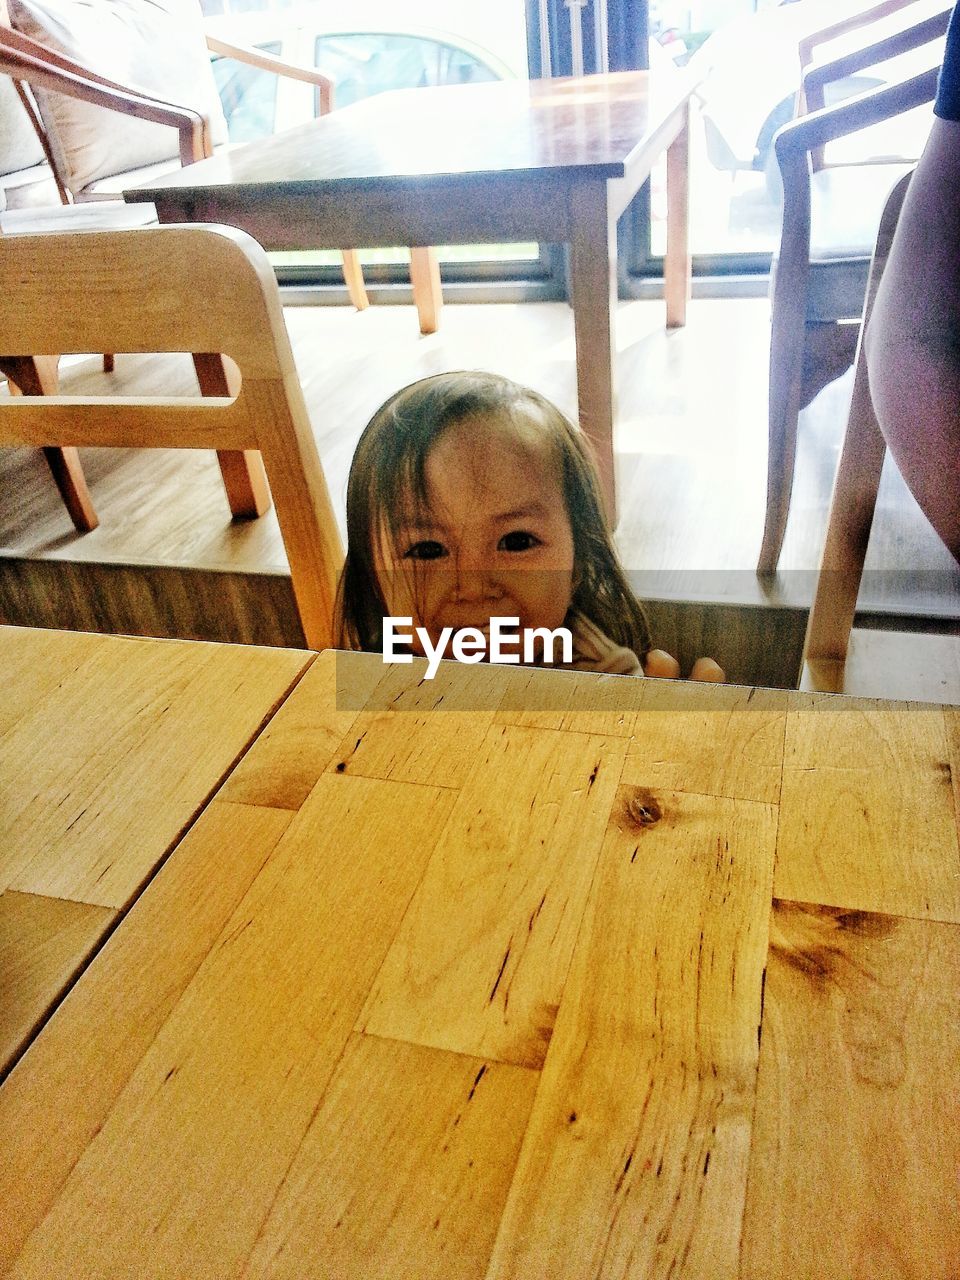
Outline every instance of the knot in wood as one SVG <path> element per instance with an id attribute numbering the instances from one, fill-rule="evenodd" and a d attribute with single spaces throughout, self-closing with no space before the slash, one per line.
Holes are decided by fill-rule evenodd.
<path id="1" fill-rule="evenodd" d="M 649 827 L 657 823 L 662 818 L 662 810 L 658 799 L 649 789 L 637 787 L 625 798 L 625 812 L 628 819 L 632 824 L 638 827 Z"/>

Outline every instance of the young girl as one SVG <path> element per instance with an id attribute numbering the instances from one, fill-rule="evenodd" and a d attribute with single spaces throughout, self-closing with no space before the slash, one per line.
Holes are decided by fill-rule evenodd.
<path id="1" fill-rule="evenodd" d="M 339 643 L 344 647 L 381 652 L 384 617 L 411 617 L 436 647 L 442 628 L 476 628 L 489 639 L 491 617 L 518 617 L 520 629 L 568 627 L 573 638 L 573 661 L 562 665 L 587 670 L 672 677 L 680 673 L 674 658 L 651 648 L 646 619 L 620 568 L 603 515 L 596 473 L 583 435 L 544 397 L 505 378 L 477 371 L 430 376 L 396 393 L 375 414 L 358 443 L 351 468 L 347 494 L 348 551 L 339 589 Z M 722 680 L 722 670 L 708 658 L 699 660 L 692 677 Z"/>

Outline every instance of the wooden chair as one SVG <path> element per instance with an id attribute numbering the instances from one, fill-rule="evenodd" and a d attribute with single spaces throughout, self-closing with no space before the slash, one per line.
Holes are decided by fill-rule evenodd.
<path id="1" fill-rule="evenodd" d="M 148 99 L 98 80 L 86 78 L 69 69 L 68 59 L 52 58 L 32 42 L 0 24 L 0 70 L 10 76 L 20 88 L 23 107 L 42 141 L 64 205 L 36 210 L 22 208 L 0 218 L 0 228 L 6 234 L 47 230 L 61 225 L 106 227 L 132 225 L 136 222 L 119 200 L 96 200 L 94 208 L 84 211 L 74 203 L 57 166 L 56 150 L 23 86 L 48 87 L 76 101 L 100 105 L 105 93 L 116 103 L 122 102 L 130 116 L 175 129 L 182 164 L 201 158 L 209 152 L 209 129 L 205 118 L 195 111 Z M 226 451 L 218 457 L 232 514 L 238 518 L 257 518 L 270 508 L 270 493 L 259 457 Z M 46 456 L 76 528 L 82 533 L 96 527 L 97 519 L 76 452 L 47 450 Z M 27 395 L 52 394 L 56 392 L 57 359 L 49 358 L 18 366 L 16 375 L 7 379 Z M 195 361 L 200 388 L 208 394 L 222 394 L 225 375 L 215 361 Z M 156 222 L 155 214 L 148 205 L 147 220 Z"/>
<path id="2" fill-rule="evenodd" d="M 0 237 L 0 272 L 4 281 L 4 302 L 0 315 L 0 369 L 17 380 L 24 352 L 84 353 L 103 345 L 115 352 L 186 352 L 229 357 L 229 394 L 158 401 L 155 397 L 75 398 L 62 396 L 12 397 L 0 401 L 0 446 L 66 447 L 197 448 L 260 453 L 271 485 L 306 641 L 313 649 L 331 646 L 335 591 L 343 552 L 285 327 L 276 280 L 265 253 L 248 235 L 233 228 L 185 225 L 122 231 Z M 144 281 L 149 281 L 149 305 L 145 305 Z M 204 306 L 189 305 L 200 296 Z"/>
<path id="3" fill-rule="evenodd" d="M 776 136 L 775 147 L 783 182 L 783 220 L 780 246 L 771 281 L 772 317 L 769 375 L 768 472 L 765 524 L 757 571 L 762 574 L 776 571 L 786 527 L 794 472 L 799 413 L 822 388 L 849 368 L 854 358 L 876 221 L 890 187 L 919 157 L 889 158 L 859 166 L 832 167 L 822 161 L 824 145 L 927 103 L 935 97 L 938 65 L 922 73 L 826 108 L 819 108 L 785 126 Z M 806 73 L 802 89 L 803 102 L 822 102 L 824 85 L 908 50 L 921 47 L 945 32 L 950 10 L 946 8 L 935 16 Z M 831 205 L 853 216 L 853 223 L 833 245 L 813 244 L 814 207 Z M 896 4 L 878 7 L 888 13 Z"/>
<path id="4" fill-rule="evenodd" d="M 42 0 L 14 0 L 7 11 L 6 0 L 0 0 L 0 70 L 13 78 L 30 119 L 43 144 L 63 204 L 97 203 L 96 226 L 118 221 L 105 215 L 107 203 L 120 208 L 119 196 L 125 184 L 167 171 L 172 164 L 187 164 L 211 155 L 216 143 L 226 144 L 226 127 L 209 64 L 210 50 L 313 85 L 318 116 L 333 107 L 333 83 L 314 69 L 296 67 L 256 50 L 248 50 L 203 36 L 194 0 L 171 0 L 148 11 L 159 17 L 157 58 L 162 62 L 166 39 L 174 61 L 183 48 L 193 60 L 193 81 L 176 86 L 187 105 L 181 106 L 102 75 L 54 45 L 55 37 L 69 48 L 72 33 L 68 22 L 52 23 Z M 226 451 L 218 457 L 232 514 L 238 519 L 257 518 L 270 508 L 270 494 L 259 458 Z M 441 302 L 439 269 L 433 249 L 411 250 L 411 276 L 422 332 L 431 334 L 438 327 Z M 96 527 L 96 517 L 76 455 L 47 455 L 78 532 Z M 358 253 L 353 249 L 343 253 L 345 279 L 351 300 L 361 311 L 368 305 Z M 214 358 L 194 361 L 202 392 L 222 395 L 228 375 Z M 52 388 L 57 365 L 49 362 L 30 377 L 30 386 Z M 153 50 L 139 53 L 152 84 L 163 84 L 164 67 L 152 67 Z M 9 218 L 3 230 L 43 230 L 20 211 L 14 228 Z M 142 122 L 168 127 L 148 137 L 127 131 Z M 138 32 L 124 30 L 126 54 L 137 51 Z M 120 133 L 103 124 L 110 112 L 119 120 Z M 121 12 L 102 5 L 105 19 Z M 191 34 L 206 42 L 191 49 Z M 128 211 L 119 215 L 121 226 L 131 221 Z M 102 144 L 93 148 L 90 139 L 104 136 Z M 178 5 L 183 21 L 173 22 Z M 46 33 L 49 43 L 33 38 Z M 14 30 L 11 21 L 29 30 Z"/>
<path id="5" fill-rule="evenodd" d="M 80 206 L 41 203 L 54 197 L 56 187 L 47 156 L 46 139 L 32 103 L 19 83 L 0 75 L 0 234 L 36 231 L 88 228 L 117 229 L 156 223 L 156 213 L 150 206 L 127 206 L 116 203 Z M 97 518 L 76 449 L 46 448 L 43 452 L 77 532 L 88 532 L 97 526 Z M 21 360 L 18 384 L 10 380 L 10 391 L 26 395 L 55 394 L 57 387 L 57 360 L 50 355 Z M 16 207 L 6 208 L 8 194 Z"/>
<path id="6" fill-rule="evenodd" d="M 896 183 L 884 208 L 870 269 L 855 366 L 854 389 L 831 502 L 826 540 L 805 639 L 804 656 L 818 688 L 836 688 L 847 652 L 876 503 L 886 447 L 871 399 L 863 339 L 888 256 L 911 175 L 907 174 Z"/>

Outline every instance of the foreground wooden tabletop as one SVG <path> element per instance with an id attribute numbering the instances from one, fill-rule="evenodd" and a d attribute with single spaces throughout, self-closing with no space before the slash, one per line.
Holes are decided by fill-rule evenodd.
<path id="1" fill-rule="evenodd" d="M 69 982 L 126 910 L 311 660 L 310 653 L 156 641 L 0 627 L 0 660 L 4 676 L 0 718 L 0 1078 L 9 1069 Z"/>
<path id="2" fill-rule="evenodd" d="M 960 881 L 954 780 L 960 763 L 960 720 L 954 710 L 819 696 L 448 664 L 428 683 L 421 666 L 384 668 L 376 656 L 319 655 L 135 902 L 0 1088 L 0 1271 L 41 1277 L 735 1277 L 948 1277 L 960 1272 L 958 1081 L 960 1077 Z M 208 754 L 211 726 L 195 729 L 194 758 Z"/>

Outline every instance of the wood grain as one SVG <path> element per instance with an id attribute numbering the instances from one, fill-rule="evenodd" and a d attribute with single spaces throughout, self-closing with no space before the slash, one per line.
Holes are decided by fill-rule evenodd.
<path id="1" fill-rule="evenodd" d="M 359 1030 L 533 1068 L 542 1064 L 623 760 L 623 739 L 496 726 L 488 732 L 454 808 L 450 820 L 357 1024 Z M 455 906 L 456 928 L 450 925 Z"/>
<path id="2" fill-rule="evenodd" d="M 185 208 L 191 195 L 197 198 L 231 188 L 259 188 L 269 204 L 285 186 L 316 199 L 318 229 L 330 216 L 331 195 L 343 196 L 348 204 L 369 190 L 391 184 L 412 196 L 425 187 L 436 204 L 456 180 L 494 175 L 502 181 L 549 178 L 568 170 L 576 176 L 604 179 L 622 176 L 628 167 L 651 162 L 650 150 L 658 128 L 688 99 L 696 83 L 694 75 L 629 71 L 576 79 L 571 77 L 534 81 L 507 81 L 396 91 L 354 104 L 261 141 L 224 151 L 214 157 L 158 179 L 151 188 L 127 191 L 126 198 L 156 200 L 158 208 L 177 198 Z"/>
<path id="3" fill-rule="evenodd" d="M 368 1036 L 354 1036 L 351 1040 L 263 1227 L 244 1276 L 299 1279 L 309 1275 L 335 1275 L 341 1280 L 390 1277 L 406 1280 L 482 1280 L 539 1078 L 537 1072 Z"/>
<path id="4" fill-rule="evenodd" d="M 956 1089 L 960 1066 L 956 994 L 960 984 L 960 930 L 955 926 L 831 908 L 777 902 L 773 914 L 741 1276 L 748 1280 L 784 1275 L 815 1280 L 865 1280 L 886 1275 L 911 1280 L 956 1274 L 960 1257 L 960 1210 L 955 1189 L 960 1156 Z"/>
<path id="5" fill-rule="evenodd" d="M 604 843 L 593 894 L 563 997 L 542 1080 L 488 1275 L 489 1280 L 536 1275 L 575 1277 L 736 1277 L 751 1128 L 775 835 L 775 809 L 754 803 L 622 787 Z"/>
<path id="6" fill-rule="evenodd" d="M 5 800 L 0 821 L 0 886 L 30 893 L 69 898 L 116 909 L 126 907 L 167 850 L 173 845 L 311 659 L 306 653 L 52 633 L 42 641 L 36 658 L 59 668 L 59 684 L 34 701 L 0 736 L 0 757 L 5 783 Z M 17 632 L 2 629 L 0 639 L 9 684 L 30 686 L 31 648 Z"/>
<path id="7" fill-rule="evenodd" d="M 434 685 L 413 665 L 385 670 L 378 655 L 326 654 L 296 672 L 297 687 L 147 886 L 0 1087 L 0 1274 L 24 1277 L 348 1276 L 741 1280 L 952 1276 L 960 1257 L 955 1096 L 960 1060 L 955 994 L 960 978 L 960 924 L 795 900 L 771 902 L 777 876 L 814 890 L 944 905 L 958 870 L 956 811 L 960 718 L 955 711 L 726 688 L 490 667 L 450 667 Z M 41 635 L 34 650 L 60 681 L 19 679 L 0 713 L 0 746 L 79 683 L 98 691 L 98 658 L 114 646 L 142 661 L 186 647 Z M 151 706 L 122 661 L 116 664 L 122 705 Z M 28 636 L 7 636 L 11 670 L 29 659 Z M 364 720 L 358 770 L 336 768 Z M 787 755 L 779 805 L 731 793 L 775 797 L 776 759 Z M 154 695 L 162 704 L 169 668 L 155 668 Z M 88 759 L 66 735 L 62 760 Z"/>
<path id="8" fill-rule="evenodd" d="M 950 760 L 942 709 L 933 706 L 888 703 L 822 695 L 792 694 L 793 705 L 787 719 L 775 893 L 781 899 L 950 921 L 960 921 L 960 862 Z"/>
<path id="9" fill-rule="evenodd" d="M 296 696 L 286 701 L 229 777 L 218 795 L 233 802 L 298 810 L 321 775 L 335 759 L 345 733 L 358 717 L 356 707 L 365 703 L 383 677 L 383 667 L 356 653 L 327 651 L 318 656 L 297 687 Z"/>
<path id="10" fill-rule="evenodd" d="M 635 678 L 595 673 L 556 672 L 545 668 L 527 668 L 513 672 L 506 681 L 495 720 L 499 724 L 513 724 L 528 728 L 540 728 L 630 738 L 637 722 L 637 710 L 645 695 L 646 683 Z"/>
<path id="11" fill-rule="evenodd" d="M 773 803 L 779 802 L 788 694 L 719 684 L 708 690 L 692 682 L 648 680 L 627 755 L 622 781 L 641 786 Z"/>
<path id="12" fill-rule="evenodd" d="M 0 1088 L 0 1141 L 5 1155 L 0 1164 L 0 1272 L 4 1275 L 35 1226 L 45 1217 L 78 1159 L 97 1134 L 132 1073 L 275 844 L 291 821 L 290 813 L 213 802 L 131 909 L 126 928 L 115 932 L 22 1061 Z M 211 862 L 218 867 L 215 879 L 210 876 Z M 173 911 L 178 927 L 170 927 Z"/>
<path id="13" fill-rule="evenodd" d="M 382 679 L 345 736 L 330 768 L 339 773 L 458 788 L 473 774 L 488 727 L 501 700 L 508 673 L 503 668 L 487 665 L 466 666 L 450 661 L 441 662 L 433 679 L 425 679 L 426 661 L 417 659 L 412 665 L 381 665 Z"/>
<path id="14" fill-rule="evenodd" d="M 6 1073 L 26 1047 L 36 1030 L 78 973 L 116 917 L 117 912 L 87 904 L 12 892 L 0 893 L 0 972 L 3 976 L 0 1004 L 0 1078 Z"/>
<path id="15" fill-rule="evenodd" d="M 65 1183 L 56 1203 L 25 1246 L 12 1274 L 48 1277 L 52 1273 L 130 1276 L 234 1275 L 250 1250 L 349 1037 L 351 1028 L 428 857 L 448 811 L 450 798 L 444 791 L 328 775 L 316 786 L 222 932 Z"/>

